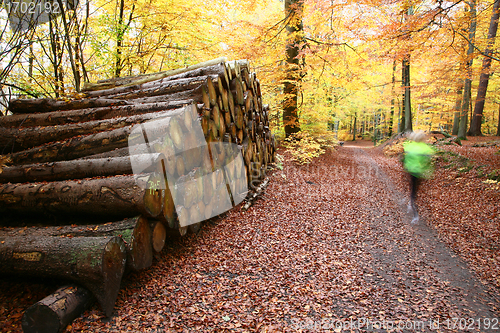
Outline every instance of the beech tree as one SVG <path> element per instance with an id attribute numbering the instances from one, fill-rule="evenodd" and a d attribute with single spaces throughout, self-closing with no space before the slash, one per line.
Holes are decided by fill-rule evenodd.
<path id="1" fill-rule="evenodd" d="M 468 35 L 468 46 L 466 59 L 465 64 L 465 73 L 463 96 L 462 100 L 460 120 L 459 127 L 457 135 L 459 139 L 465 139 L 466 135 L 468 119 L 468 114 L 471 103 L 472 77 L 472 66 L 474 58 L 474 43 L 477 23 L 476 18 L 476 0 L 472 0 L 468 2 L 469 10 L 469 17 L 470 19 Z"/>
<path id="2" fill-rule="evenodd" d="M 484 107 L 486 95 L 490 74 L 491 63 L 492 61 L 491 57 L 493 53 L 493 47 L 498 27 L 498 23 L 500 15 L 500 0 L 495 0 L 494 3 L 488 33 L 488 44 L 486 49 L 484 55 L 477 94 L 473 115 L 469 132 L 468 134 L 472 136 L 477 136 L 482 135 L 481 128 Z"/>
<path id="3" fill-rule="evenodd" d="M 286 138 L 291 135 L 300 131 L 300 126 L 298 114 L 298 103 L 297 105 L 301 75 L 300 52 L 303 41 L 303 25 L 302 20 L 303 4 L 303 0 L 285 0 L 285 11 L 287 19 L 286 29 L 289 35 L 286 47 L 286 58 L 284 86 L 283 117 L 283 121 Z"/>

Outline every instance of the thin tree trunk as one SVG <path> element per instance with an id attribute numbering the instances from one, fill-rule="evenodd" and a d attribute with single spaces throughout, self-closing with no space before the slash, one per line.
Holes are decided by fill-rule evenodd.
<path id="1" fill-rule="evenodd" d="M 471 104 L 472 70 L 474 46 L 475 35 L 477 22 L 476 15 L 476 0 L 472 0 L 468 3 L 470 7 L 470 24 L 469 29 L 467 57 L 465 72 L 466 77 L 464 81 L 464 94 L 462 102 L 461 111 L 459 130 L 457 136 L 459 139 L 464 140 L 466 139 L 467 126 L 468 120 L 468 114 Z"/>
<path id="2" fill-rule="evenodd" d="M 460 121 L 461 107 L 461 103 L 462 103 L 464 83 L 462 79 L 459 79 L 458 85 L 456 93 L 456 100 L 454 108 L 453 107 L 454 113 L 452 135 L 457 135 L 458 133 Z"/>
<path id="3" fill-rule="evenodd" d="M 122 65 L 122 57 L 121 59 L 122 51 L 122 46 L 125 29 L 123 26 L 124 9 L 125 3 L 124 5 L 124 0 L 120 0 L 119 12 L 117 32 L 116 41 L 116 50 L 115 73 L 115 77 L 120 77 L 121 73 Z"/>
<path id="4" fill-rule="evenodd" d="M 500 0 L 495 0 L 488 33 L 488 44 L 485 51 L 485 55 L 483 60 L 482 69 L 480 77 L 473 115 L 469 132 L 468 134 L 472 136 L 478 136 L 482 135 L 481 130 L 482 119 L 490 73 L 491 63 L 491 56 L 493 52 L 494 41 L 497 33 L 499 17 L 500 17 Z"/>
<path id="5" fill-rule="evenodd" d="M 393 128 L 395 109 L 395 84 L 396 60 L 393 61 L 392 81 L 391 95 L 392 95 L 390 112 L 389 127 L 389 137 L 392 137 L 393 132 Z"/>
<path id="6" fill-rule="evenodd" d="M 61 0 L 57 0 L 57 2 L 61 11 L 61 16 L 65 33 L 66 46 L 67 46 L 69 61 L 71 65 L 72 70 L 75 84 L 75 89 L 78 93 L 80 90 L 80 81 L 81 79 L 75 62 L 75 58 L 73 54 L 73 49 L 71 43 L 71 36 L 68 23 L 66 19 L 66 13 L 64 9 L 65 8 Z"/>
<path id="7" fill-rule="evenodd" d="M 403 98 L 403 106 L 404 122 L 402 121 L 403 132 L 412 132 L 412 121 L 411 98 L 411 90 L 410 69 L 410 65 L 411 51 L 407 50 L 402 61 L 402 84 L 404 89 Z M 406 12 L 405 19 L 406 21 L 408 16 L 414 15 L 414 7 L 410 4 Z M 409 34 L 407 38 L 411 38 Z"/>
<path id="8" fill-rule="evenodd" d="M 404 60 L 403 58 L 402 69 L 402 78 L 404 90 L 403 100 L 404 120 L 404 132 L 412 132 L 412 114 L 411 105 L 410 72 L 410 57 L 408 54 Z"/>
<path id="9" fill-rule="evenodd" d="M 354 117 L 353 133 L 353 137 L 352 141 L 355 141 L 356 139 L 357 131 L 356 126 L 357 128 L 357 112 L 355 112 Z"/>
<path id="10" fill-rule="evenodd" d="M 496 136 L 500 136 L 500 102 L 499 105 L 498 116 L 498 120 L 497 131 Z"/>

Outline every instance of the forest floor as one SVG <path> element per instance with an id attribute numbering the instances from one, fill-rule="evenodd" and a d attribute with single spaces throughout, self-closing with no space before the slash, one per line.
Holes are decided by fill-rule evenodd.
<path id="1" fill-rule="evenodd" d="M 484 333 L 486 326 L 500 328 L 500 193 L 498 183 L 487 181 L 484 175 L 500 168 L 498 148 L 475 148 L 470 141 L 463 147 L 445 146 L 446 153 L 439 157 L 434 178 L 422 183 L 417 201 L 421 218 L 415 225 L 407 212 L 408 180 L 398 159 L 386 157 L 380 148 L 369 148 L 370 143 L 346 144 L 328 152 L 307 165 L 298 166 L 285 158 L 283 170 L 276 170 L 269 175 L 271 182 L 262 197 L 246 212 L 237 208 L 216 220 L 207 222 L 199 233 L 171 239 L 151 269 L 125 277 L 112 318 L 105 318 L 96 304 L 69 327 L 69 332 L 191 332 L 195 331 L 218 332 L 376 331 L 421 332 L 456 332 L 462 329 Z M 0 330 L 19 332 L 22 311 L 52 290 L 45 284 L 28 284 L 24 281 L 0 280 Z"/>

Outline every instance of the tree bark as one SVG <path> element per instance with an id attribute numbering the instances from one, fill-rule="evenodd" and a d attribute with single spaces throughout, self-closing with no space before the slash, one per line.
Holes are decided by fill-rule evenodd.
<path id="1" fill-rule="evenodd" d="M 285 135 L 288 137 L 300 131 L 300 124 L 298 114 L 298 104 L 299 84 L 301 77 L 299 59 L 300 43 L 303 42 L 303 25 L 302 21 L 303 11 L 303 0 L 285 0 L 285 14 L 288 18 L 286 27 L 288 34 L 288 41 L 286 47 L 286 64 L 284 84 L 283 118 L 283 122 L 285 129 Z"/>
<path id="2" fill-rule="evenodd" d="M 35 147 L 52 142 L 69 139 L 73 137 L 92 134 L 113 130 L 159 118 L 168 117 L 181 113 L 183 109 L 173 109 L 173 110 L 148 113 L 116 118 L 64 125 L 21 128 L 6 128 L 0 127 L 0 146 L 11 152 L 17 152 Z"/>
<path id="3" fill-rule="evenodd" d="M 155 173 L 136 176 L 119 176 L 104 178 L 98 178 L 50 182 L 46 183 L 4 184 L 0 185 L 0 211 L 14 213 L 18 215 L 34 215 L 40 217 L 44 214 L 51 216 L 61 215 L 79 217 L 90 216 L 113 217 L 127 217 L 142 214 L 149 217 L 156 217 L 160 215 L 162 207 L 160 194 L 155 186 L 157 176 Z"/>
<path id="4" fill-rule="evenodd" d="M 496 136 L 500 136 L 500 102 L 499 104 L 498 117 L 499 115 L 498 120 L 497 131 Z"/>
<path id="5" fill-rule="evenodd" d="M 0 238 L 0 274 L 13 274 L 28 275 L 40 277 L 51 277 L 71 280 L 81 284 L 92 292 L 100 304 L 107 317 L 111 316 L 120 286 L 121 279 L 125 269 L 126 259 L 126 247 L 121 237 L 42 237 L 31 238 L 23 236 L 19 237 L 12 237 Z"/>
<path id="6" fill-rule="evenodd" d="M 182 91 L 191 90 L 198 88 L 206 83 L 208 78 L 212 77 L 212 75 L 205 76 L 182 78 L 175 80 L 161 79 L 156 81 L 130 86 L 121 86 L 104 91 L 88 92 L 89 97 L 93 97 L 104 96 L 109 99 L 117 99 L 121 100 L 126 99 L 134 99 L 148 96 L 149 97 L 164 95 L 171 95 Z M 213 75 L 214 78 L 218 76 Z"/>
<path id="7" fill-rule="evenodd" d="M 102 237 L 117 236 L 121 237 L 126 246 L 127 252 L 127 259 L 126 266 L 128 270 L 138 271 L 150 267 L 152 263 L 152 241 L 153 237 L 149 222 L 144 216 L 137 216 L 114 222 L 108 222 L 103 224 L 85 225 L 30 227 L 25 227 L 3 228 L 0 232 L 0 237 L 21 237 L 33 238 L 56 237 Z"/>
<path id="8" fill-rule="evenodd" d="M 467 58 L 465 70 L 464 93 L 462 102 L 459 129 L 457 135 L 458 139 L 462 140 L 466 139 L 467 126 L 468 120 L 468 114 L 471 103 L 472 70 L 472 66 L 474 58 L 473 51 L 474 53 L 474 44 L 477 20 L 476 15 L 476 0 L 472 0 L 468 3 L 470 7 L 470 20 L 468 42 Z"/>
<path id="9" fill-rule="evenodd" d="M 10 102 L 8 110 L 15 114 L 38 113 L 42 113 L 56 111 L 75 110 L 80 109 L 102 107 L 127 105 L 132 103 L 125 100 L 110 99 L 102 98 L 81 99 L 66 101 L 62 101 L 46 98 L 39 99 L 17 99 Z"/>
<path id="10" fill-rule="evenodd" d="M 63 141 L 51 143 L 19 152 L 6 155 L 11 158 L 13 164 L 40 163 L 51 162 L 74 159 L 94 154 L 105 152 L 113 149 L 127 147 L 129 135 L 132 131 L 134 126 L 129 126 L 117 129 L 110 131 L 102 132 L 85 136 L 71 138 Z"/>
<path id="11" fill-rule="evenodd" d="M 404 120 L 405 118 L 404 125 L 404 132 L 412 132 L 412 122 L 411 99 L 411 89 L 410 84 L 411 86 L 410 77 L 410 56 L 408 55 L 403 59 L 402 68 L 402 79 L 404 90 L 403 100 Z"/>
<path id="12" fill-rule="evenodd" d="M 205 75 L 218 74 L 218 72 L 212 72 L 212 66 L 217 66 L 225 61 L 225 58 L 218 58 L 209 61 L 196 64 L 188 67 L 151 74 L 147 74 L 129 77 L 114 78 L 107 80 L 102 80 L 95 83 L 86 83 L 82 91 L 86 92 L 90 95 L 100 96 L 104 96 L 110 93 L 115 88 L 119 86 L 137 86 L 148 82 L 157 81 L 165 78 L 169 78 L 169 80 Z"/>
<path id="13" fill-rule="evenodd" d="M 392 72 L 392 78 L 391 95 L 392 95 L 390 112 L 389 127 L 389 137 L 392 137 L 393 131 L 394 118 L 395 110 L 395 86 L 396 78 L 395 80 L 396 64 L 396 60 L 393 61 Z"/>
<path id="14" fill-rule="evenodd" d="M 353 133 L 353 137 L 352 141 L 356 141 L 356 137 L 357 133 L 356 129 L 357 125 L 357 113 L 355 112 L 354 116 Z"/>
<path id="15" fill-rule="evenodd" d="M 103 107 L 82 109 L 66 111 L 54 111 L 46 113 L 34 114 L 19 114 L 0 117 L 0 127 L 18 127 L 41 126 L 46 126 L 65 125 L 71 123 L 76 123 L 107 119 L 118 117 L 125 117 L 159 111 L 164 111 L 181 108 L 183 105 L 192 104 L 192 99 L 172 99 L 164 96 L 163 101 L 159 101 L 152 103 L 145 103 L 148 101 L 134 101 L 128 105 Z"/>
<path id="16" fill-rule="evenodd" d="M 469 135 L 474 136 L 478 136 L 482 135 L 481 130 L 482 119 L 490 73 L 491 63 L 491 56 L 493 52 L 494 41 L 497 33 L 499 17 L 500 17 L 500 0 L 495 0 L 494 2 L 492 15 L 488 32 L 488 44 L 485 52 L 485 56 L 483 60 L 482 69 L 480 77 L 473 115 L 469 132 Z"/>
<path id="17" fill-rule="evenodd" d="M 50 295 L 29 307 L 25 312 L 22 318 L 22 328 L 24 333 L 30 333 L 49 332 L 60 333 L 64 332 L 66 328 L 73 320 L 79 316 L 89 307 L 94 303 L 95 299 L 90 291 L 85 288 L 78 285 L 68 285 L 60 288 Z"/>
<path id="18" fill-rule="evenodd" d="M 456 95 L 456 100 L 454 108 L 453 107 L 454 113 L 454 117 L 453 124 L 452 135 L 458 135 L 459 125 L 460 124 L 461 106 L 463 95 L 464 82 L 463 79 L 459 79 Z"/>
<path id="19" fill-rule="evenodd" d="M 101 176 L 124 175 L 129 175 L 134 173 L 133 166 L 141 166 L 135 170 L 139 169 L 146 173 L 154 172 L 157 168 L 164 156 L 158 153 L 145 154 L 129 156 L 128 154 L 122 157 L 91 159 L 87 159 L 53 162 L 41 164 L 35 164 L 3 167 L 0 177 L 0 183 L 19 183 L 30 182 L 53 181 L 73 179 L 78 179 Z"/>

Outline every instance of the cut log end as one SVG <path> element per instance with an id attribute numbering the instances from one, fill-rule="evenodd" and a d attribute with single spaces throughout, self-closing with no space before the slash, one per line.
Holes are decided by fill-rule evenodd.
<path id="1" fill-rule="evenodd" d="M 151 231 L 152 246 L 154 251 L 157 253 L 161 252 L 164 247 L 166 239 L 167 232 L 166 228 L 162 222 L 158 221 L 154 221 L 150 223 Z"/>
<path id="2" fill-rule="evenodd" d="M 150 216 L 155 217 L 159 216 L 162 211 L 162 206 L 161 189 L 157 186 L 161 181 L 161 177 L 159 173 L 156 173 L 151 175 L 148 181 L 148 187 L 145 191 L 144 198 L 144 203 L 146 211 Z"/>
<path id="3" fill-rule="evenodd" d="M 150 226 L 146 218 L 142 217 L 138 218 L 136 226 L 133 231 L 131 239 L 127 241 L 129 248 L 127 262 L 128 266 L 135 270 L 139 270 L 147 268 L 151 266 L 153 257 L 151 239 L 152 238 Z"/>
<path id="4" fill-rule="evenodd" d="M 103 250 L 103 265 L 102 267 L 104 279 L 103 291 L 99 292 L 94 292 L 94 294 L 98 300 L 106 316 L 110 317 L 113 311 L 114 306 L 120 287 L 121 279 L 125 270 L 126 256 L 126 247 L 122 240 L 118 237 L 112 237 Z"/>

